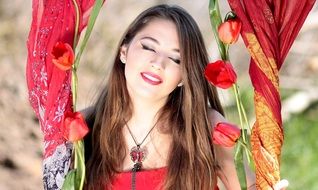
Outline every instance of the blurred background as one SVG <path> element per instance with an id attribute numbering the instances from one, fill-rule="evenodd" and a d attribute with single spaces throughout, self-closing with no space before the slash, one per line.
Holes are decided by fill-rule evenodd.
<path id="1" fill-rule="evenodd" d="M 31 20 L 31 1 L 20 0 L 0 1 L 0 190 L 12 190 L 23 189 L 27 190 L 42 189 L 41 173 L 42 137 L 38 123 L 28 101 L 25 78 L 26 52 L 26 42 Z M 282 109 L 285 133 L 285 140 L 283 148 L 281 173 L 282 177 L 288 179 L 290 183 L 289 190 L 296 190 L 300 189 L 313 190 L 318 189 L 318 154 L 314 152 L 318 149 L 318 91 L 318 8 L 317 3 L 309 15 L 288 56 L 280 74 L 280 82 L 283 110 Z M 119 1 L 113 0 L 108 0 L 104 6 L 99 16 L 90 40 L 82 58 L 79 73 L 79 98 L 78 107 L 82 109 L 90 105 L 101 87 L 108 72 L 108 66 L 113 59 L 115 50 L 119 39 L 129 23 L 144 9 L 153 5 L 162 3 L 177 4 L 188 10 L 198 23 L 204 36 L 206 44 L 210 54 L 211 61 L 215 61 L 218 57 L 218 50 L 211 30 L 208 12 L 208 0 L 199 0 L 195 1 L 187 0 L 123 0 Z M 251 123 L 254 121 L 253 92 L 248 75 L 249 56 L 241 39 L 238 43 L 232 46 L 230 50 L 231 59 L 238 73 L 241 92 Z M 233 94 L 231 90 L 219 91 L 221 100 L 226 110 L 228 120 L 238 124 L 237 115 Z M 223 15 L 230 9 L 225 1 L 220 1 Z"/>

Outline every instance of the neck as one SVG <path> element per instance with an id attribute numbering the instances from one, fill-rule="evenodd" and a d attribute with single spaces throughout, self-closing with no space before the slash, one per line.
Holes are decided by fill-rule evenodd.
<path id="1" fill-rule="evenodd" d="M 163 101 L 148 101 L 150 100 L 131 98 L 132 103 L 133 107 L 133 112 L 132 116 L 128 122 L 127 120 L 127 122 L 137 139 L 139 139 L 143 138 L 148 131 L 154 126 L 157 121 L 158 117 L 158 113 L 160 109 L 161 109 L 165 102 Z"/>
<path id="2" fill-rule="evenodd" d="M 149 100 L 141 98 L 131 98 L 132 103 L 133 107 L 133 112 L 132 119 L 133 119 L 137 122 L 147 123 L 151 124 L 156 118 L 160 109 L 163 107 L 166 101 L 167 100 Z"/>

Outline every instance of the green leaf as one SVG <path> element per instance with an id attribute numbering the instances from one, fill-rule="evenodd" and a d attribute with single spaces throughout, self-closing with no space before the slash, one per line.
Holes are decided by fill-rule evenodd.
<path id="1" fill-rule="evenodd" d="M 79 22 L 79 8 L 78 4 L 76 0 L 73 0 L 73 3 L 75 10 L 76 15 L 75 20 L 75 26 L 74 37 L 73 48 L 75 51 L 75 49 L 77 42 L 78 38 Z"/>
<path id="2" fill-rule="evenodd" d="M 79 187 L 79 190 L 82 190 L 85 178 L 85 162 L 84 149 L 84 145 L 83 140 L 81 140 L 74 143 L 75 153 L 75 164 L 74 166 L 77 170 L 75 180 L 76 178 L 76 186 Z"/>
<path id="3" fill-rule="evenodd" d="M 210 20 L 215 39 L 218 45 L 218 47 L 222 60 L 228 60 L 227 49 L 224 44 L 219 38 L 218 33 L 218 28 L 219 26 L 222 22 L 222 20 L 218 3 L 218 0 L 210 0 L 209 3 L 209 10 Z"/>
<path id="4" fill-rule="evenodd" d="M 81 45 L 79 50 L 76 56 L 75 62 L 74 65 L 75 69 L 77 69 L 80 61 L 80 58 L 85 48 L 91 33 L 97 17 L 103 4 L 103 0 L 96 0 L 94 5 L 90 16 L 89 19 L 87 27 L 83 41 L 82 40 Z"/>
<path id="5" fill-rule="evenodd" d="M 248 156 L 250 160 L 250 162 L 248 162 L 250 169 L 255 172 L 255 167 L 251 153 L 249 155 L 247 152 L 246 156 Z M 247 144 L 248 150 L 252 150 L 251 145 L 250 135 L 247 135 Z"/>
<path id="6" fill-rule="evenodd" d="M 62 190 L 77 190 L 75 183 L 75 180 L 76 170 L 72 170 L 70 171 L 69 171 L 65 178 L 63 185 Z"/>
<path id="7" fill-rule="evenodd" d="M 247 190 L 246 174 L 244 164 L 244 147 L 239 143 L 238 142 L 235 148 L 236 149 L 235 154 L 234 160 L 236 169 L 240 184 L 242 190 Z M 242 135 L 239 140 L 242 140 Z"/>

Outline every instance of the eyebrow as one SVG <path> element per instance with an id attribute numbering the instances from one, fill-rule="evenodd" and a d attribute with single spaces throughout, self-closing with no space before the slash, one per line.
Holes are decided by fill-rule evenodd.
<path id="1" fill-rule="evenodd" d="M 146 37 L 142 37 L 141 40 L 146 39 L 150 40 L 159 45 L 160 45 L 160 42 L 156 39 L 152 37 L 148 36 L 144 36 Z M 173 50 L 174 51 L 180 53 L 180 50 L 175 48 L 171 50 Z"/>

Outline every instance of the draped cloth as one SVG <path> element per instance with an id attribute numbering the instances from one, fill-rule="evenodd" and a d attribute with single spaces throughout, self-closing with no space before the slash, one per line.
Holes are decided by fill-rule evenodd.
<path id="1" fill-rule="evenodd" d="M 44 140 L 49 141 L 53 140 L 59 145 L 62 137 L 59 133 L 57 127 L 51 126 L 58 126 L 65 111 L 70 110 L 72 101 L 70 88 L 71 78 L 71 71 L 66 72 L 59 69 L 52 64 L 52 49 L 56 42 L 61 41 L 69 44 L 73 46 L 74 35 L 75 31 L 75 19 L 76 15 L 74 5 L 72 0 L 33 0 L 32 5 L 32 22 L 27 43 L 28 55 L 26 74 L 30 102 L 40 122 L 41 128 L 44 133 Z M 78 5 L 80 5 L 80 27 L 78 36 L 87 23 L 88 17 L 88 12 L 92 6 L 95 0 L 77 0 Z M 46 147 L 44 157 L 51 155 L 55 145 Z"/>
<path id="2" fill-rule="evenodd" d="M 237 15 L 242 22 L 242 28 L 241 35 L 248 50 L 251 56 L 249 73 L 254 89 L 254 98 L 256 118 L 251 135 L 252 152 L 256 170 L 256 183 L 257 189 L 271 189 L 280 179 L 280 161 L 281 149 L 284 139 L 281 114 L 281 104 L 279 90 L 279 71 L 289 50 L 301 28 L 308 14 L 316 0 L 228 0 L 230 7 Z"/>
<path id="3" fill-rule="evenodd" d="M 62 71 L 53 65 L 51 52 L 54 45 L 59 41 L 65 42 L 73 46 L 74 40 L 76 14 L 73 0 L 32 0 L 32 20 L 29 34 L 27 44 L 28 53 L 26 71 L 26 77 L 29 95 L 29 100 L 41 125 L 41 129 L 44 135 L 43 181 L 45 189 L 60 189 L 63 183 L 65 174 L 68 172 L 70 163 L 72 145 L 66 141 L 62 135 L 59 127 L 64 113 L 72 109 L 71 76 L 71 71 Z M 75 0 L 79 8 L 79 29 L 78 36 L 87 24 L 91 10 L 95 0 Z"/>

